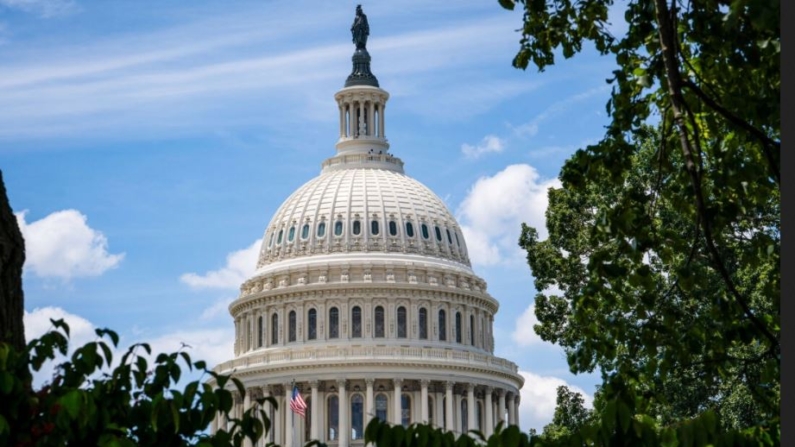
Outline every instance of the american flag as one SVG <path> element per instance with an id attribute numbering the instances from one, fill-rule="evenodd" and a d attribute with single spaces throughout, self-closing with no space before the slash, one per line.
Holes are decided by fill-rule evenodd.
<path id="1" fill-rule="evenodd" d="M 290 407 L 293 412 L 305 418 L 305 414 L 307 407 L 307 405 L 300 393 L 297 386 L 294 386 L 293 389 L 292 396 L 290 400 Z"/>

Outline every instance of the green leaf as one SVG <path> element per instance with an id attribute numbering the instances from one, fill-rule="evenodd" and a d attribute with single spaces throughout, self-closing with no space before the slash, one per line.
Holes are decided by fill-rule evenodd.
<path id="1" fill-rule="evenodd" d="M 83 396 L 81 390 L 71 390 L 61 397 L 58 401 L 62 408 L 64 408 L 71 419 L 75 419 L 81 413 L 83 406 Z"/>

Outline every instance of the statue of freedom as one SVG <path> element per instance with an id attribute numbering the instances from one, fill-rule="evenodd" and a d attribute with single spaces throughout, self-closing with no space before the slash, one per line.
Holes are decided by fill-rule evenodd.
<path id="1" fill-rule="evenodd" d="M 357 5 L 356 14 L 351 30 L 353 39 L 352 40 L 356 47 L 356 50 L 366 49 L 366 44 L 369 33 L 369 26 L 366 15 L 362 11 L 361 5 Z"/>

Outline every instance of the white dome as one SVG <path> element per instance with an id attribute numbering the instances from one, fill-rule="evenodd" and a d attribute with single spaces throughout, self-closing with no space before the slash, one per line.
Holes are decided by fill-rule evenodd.
<path id="1" fill-rule="evenodd" d="M 340 169 L 325 169 L 321 175 L 309 181 L 293 193 L 278 209 L 266 230 L 259 258 L 258 268 L 301 257 L 340 253 L 397 253 L 423 255 L 470 266 L 465 243 L 460 227 L 441 199 L 424 185 L 398 170 L 362 167 L 358 164 Z M 393 160 L 399 161 L 392 156 L 383 155 Z"/>

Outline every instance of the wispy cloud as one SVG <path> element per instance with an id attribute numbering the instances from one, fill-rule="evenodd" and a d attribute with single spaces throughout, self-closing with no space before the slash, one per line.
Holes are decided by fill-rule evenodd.
<path id="1" fill-rule="evenodd" d="M 488 153 L 498 153 L 503 151 L 504 147 L 504 141 L 498 137 L 493 135 L 486 135 L 476 146 L 464 143 L 461 147 L 461 151 L 467 159 L 476 159 Z"/>
<path id="2" fill-rule="evenodd" d="M 15 9 L 34 14 L 47 18 L 66 15 L 74 12 L 78 10 L 76 3 L 72 0 L 0 0 L 0 11 L 3 7 L 11 9 Z"/>
<path id="3" fill-rule="evenodd" d="M 593 88 L 588 90 L 571 96 L 553 104 L 541 113 L 537 115 L 530 121 L 513 128 L 515 134 L 519 136 L 533 136 L 537 134 L 539 129 L 539 125 L 550 118 L 559 115 L 568 110 L 573 106 L 592 97 L 605 92 L 611 88 L 607 85 Z"/>

